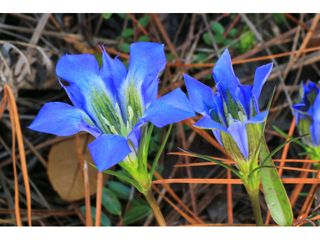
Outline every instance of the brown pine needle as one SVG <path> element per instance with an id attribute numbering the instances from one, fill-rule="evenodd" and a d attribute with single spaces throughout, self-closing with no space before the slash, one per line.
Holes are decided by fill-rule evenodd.
<path id="1" fill-rule="evenodd" d="M 168 184 L 164 183 L 162 183 L 162 185 L 166 190 L 181 206 L 194 218 L 200 223 L 204 223 L 201 219 L 192 212 L 180 199 L 174 192 Z M 163 180 L 162 176 L 156 171 L 154 171 L 154 176 L 159 180 Z M 150 170 L 151 166 L 149 164 L 147 165 Z"/>
<path id="2" fill-rule="evenodd" d="M 85 197 L 86 217 L 86 226 L 93 226 L 92 221 L 91 209 L 90 198 L 90 189 L 88 172 L 88 168 L 86 160 L 84 158 L 80 141 L 80 138 L 78 134 L 76 134 L 75 137 L 77 147 L 77 151 L 79 163 L 82 168 L 83 172 L 84 186 Z"/>
<path id="3" fill-rule="evenodd" d="M 20 214 L 19 201 L 19 193 L 17 175 L 16 163 L 15 152 L 15 126 L 13 116 L 13 114 L 10 114 L 10 119 L 12 126 L 11 125 L 12 133 L 12 156 L 14 173 L 15 191 L 15 210 L 17 226 L 22 226 L 21 218 Z M 9 105 L 9 112 L 12 113 L 12 107 L 13 106 Z"/>
<path id="4" fill-rule="evenodd" d="M 19 119 L 19 117 L 16 104 L 12 91 L 9 85 L 4 83 L 3 87 L 7 89 L 8 97 L 9 108 L 11 121 L 13 120 L 14 126 L 13 130 L 16 131 L 18 146 L 20 157 L 21 166 L 25 188 L 27 205 L 28 213 L 28 225 L 32 227 L 31 218 L 31 200 L 30 187 L 29 183 L 27 167 L 23 140 L 20 124 Z M 12 114 L 12 119 L 11 117 Z"/>
<path id="5" fill-rule="evenodd" d="M 99 172 L 97 176 L 97 185 L 96 202 L 96 215 L 95 226 L 100 226 L 101 218 L 101 214 L 102 196 L 103 178 L 103 173 L 101 172 Z"/>
<path id="6" fill-rule="evenodd" d="M 152 188 L 168 202 L 173 208 L 191 224 L 195 224 L 198 223 L 185 213 L 177 206 L 171 201 L 162 194 L 161 191 L 159 191 L 157 187 L 152 184 Z"/>
<path id="7" fill-rule="evenodd" d="M 159 184 L 168 183 L 166 184 L 173 183 L 192 183 L 211 184 L 242 184 L 242 181 L 239 179 L 203 179 L 199 178 L 197 179 L 170 179 L 156 180 L 151 183 L 155 184 Z M 303 182 L 303 183 L 308 184 L 318 184 L 320 183 L 320 179 L 318 178 L 282 178 L 282 183 L 287 184 L 295 184 Z"/>

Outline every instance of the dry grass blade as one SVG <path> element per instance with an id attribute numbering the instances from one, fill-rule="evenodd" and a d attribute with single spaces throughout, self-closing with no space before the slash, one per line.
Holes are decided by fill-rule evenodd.
<path id="1" fill-rule="evenodd" d="M 5 87 L 3 90 L 3 97 L 0 109 L 0 119 L 5 108 L 7 100 L 7 91 Z"/>
<path id="2" fill-rule="evenodd" d="M 84 158 L 82 148 L 81 150 L 80 138 L 78 134 L 75 135 L 78 157 L 80 164 L 80 165 L 83 169 L 84 186 L 85 194 L 85 198 L 86 216 L 86 226 L 93 226 L 92 221 L 91 211 L 90 196 L 90 190 L 88 172 L 88 168 L 86 160 Z"/>
<path id="3" fill-rule="evenodd" d="M 31 198 L 29 182 L 28 175 L 26 160 L 24 148 L 23 138 L 22 136 L 18 113 L 17 108 L 13 94 L 8 84 L 4 84 L 4 88 L 8 89 L 7 90 L 8 96 L 8 102 L 10 114 L 11 122 L 14 123 L 13 128 L 12 126 L 13 132 L 16 131 L 18 146 L 23 177 L 25 188 L 27 204 L 28 214 L 28 225 L 31 226 Z M 12 114 L 12 119 L 11 117 Z M 13 137 L 14 139 L 14 134 Z"/>
<path id="4" fill-rule="evenodd" d="M 313 30 L 309 28 L 304 24 L 300 22 L 290 14 L 286 13 L 283 13 L 283 15 L 284 15 L 297 24 L 309 32 L 313 33 L 311 34 L 315 34 L 317 33 Z"/>

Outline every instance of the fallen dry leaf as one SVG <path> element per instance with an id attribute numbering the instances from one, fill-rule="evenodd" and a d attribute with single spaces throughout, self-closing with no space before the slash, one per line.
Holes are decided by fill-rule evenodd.
<path id="1" fill-rule="evenodd" d="M 48 168 L 47 172 L 52 186 L 62 199 L 66 201 L 73 201 L 85 198 L 84 185 L 83 172 L 82 167 L 78 158 L 76 141 L 75 138 L 71 138 L 71 139 L 60 142 L 57 144 L 53 145 L 50 151 L 48 159 Z M 88 164 L 88 170 L 90 190 L 90 195 L 96 193 L 97 179 L 97 169 L 91 166 L 90 163 L 93 163 L 87 144 L 94 140 L 94 137 L 88 134 L 83 134 L 79 136 L 80 138 L 80 145 L 83 150 L 83 155 Z M 107 181 L 107 176 L 109 175 L 104 174 L 104 180 L 102 181 Z M 62 138 L 61 136 L 56 138 Z"/>

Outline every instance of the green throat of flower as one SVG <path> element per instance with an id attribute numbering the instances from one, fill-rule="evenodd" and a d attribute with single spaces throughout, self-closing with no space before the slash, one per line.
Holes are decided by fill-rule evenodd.
<path id="1" fill-rule="evenodd" d="M 134 115 L 133 108 L 132 110 L 131 106 L 128 106 L 128 119 L 125 124 L 123 117 L 122 117 L 120 108 L 118 104 L 116 102 L 116 106 L 115 108 L 117 116 L 120 122 L 120 128 L 118 131 L 115 126 L 108 121 L 102 114 L 101 117 L 105 124 L 107 125 L 111 132 L 112 133 L 116 135 L 121 135 L 125 137 L 127 137 L 130 132 L 132 131 Z"/>

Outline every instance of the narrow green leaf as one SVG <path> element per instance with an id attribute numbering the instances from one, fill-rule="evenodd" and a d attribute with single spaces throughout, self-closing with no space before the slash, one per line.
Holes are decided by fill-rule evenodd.
<path id="1" fill-rule="evenodd" d="M 283 136 L 289 139 L 292 139 L 293 137 L 288 135 L 275 126 L 273 124 L 273 127 L 275 130 L 276 131 Z M 307 149 L 307 147 L 300 141 L 294 141 L 295 143 L 299 145 L 305 149 Z"/>
<path id="2" fill-rule="evenodd" d="M 110 190 L 104 187 L 103 186 L 102 197 L 102 205 L 112 214 L 117 215 L 121 215 L 122 209 L 121 210 L 121 205 L 118 199 L 114 193 Z"/>
<path id="3" fill-rule="evenodd" d="M 295 138 L 293 138 L 285 142 L 279 146 L 268 155 L 266 157 L 262 162 L 260 165 L 261 166 L 265 166 L 266 162 L 271 159 L 272 156 L 287 144 L 296 140 L 301 139 L 301 138 L 306 136 L 308 134 L 306 134 Z"/>
<path id="4" fill-rule="evenodd" d="M 109 19 L 112 15 L 112 13 L 103 13 L 102 15 L 104 19 Z"/>
<path id="5" fill-rule="evenodd" d="M 115 172 L 126 177 L 130 179 L 132 179 L 131 175 L 125 170 L 122 169 Z M 118 178 L 121 182 L 129 186 L 131 186 L 131 183 L 121 178 Z"/>
<path id="6" fill-rule="evenodd" d="M 137 198 L 133 199 L 130 203 L 130 204 L 132 207 L 145 206 L 149 206 L 146 200 L 142 198 Z"/>
<path id="7" fill-rule="evenodd" d="M 188 153 L 203 159 L 216 163 L 219 165 L 224 167 L 228 169 L 240 177 L 240 172 L 229 166 L 223 163 L 219 160 L 218 160 L 211 158 L 208 157 L 204 155 L 199 154 L 189 151 L 183 150 L 185 149 L 177 148 L 184 152 Z"/>
<path id="8" fill-rule="evenodd" d="M 274 168 L 264 168 L 260 170 L 261 176 L 262 184 L 266 202 L 270 211 L 271 215 L 275 222 L 282 226 L 291 226 L 293 221 L 293 215 L 290 203 L 287 194 L 283 185 L 276 169 Z M 260 159 L 265 159 L 264 166 L 270 166 L 275 167 L 272 161 L 267 147 L 264 138 L 261 138 L 261 144 Z"/>
<path id="9" fill-rule="evenodd" d="M 132 184 L 133 185 L 140 191 L 142 190 L 138 183 L 132 179 L 130 179 L 130 178 L 118 173 L 119 172 L 115 172 L 110 170 L 105 170 L 102 172 L 109 174 L 113 176 L 115 176 Z M 97 168 L 94 164 L 90 164 L 94 167 Z"/>
<path id="10" fill-rule="evenodd" d="M 123 224 L 127 225 L 135 222 L 149 215 L 151 212 L 152 211 L 150 207 L 148 206 L 137 206 L 139 207 L 134 207 L 125 213 L 122 219 Z"/>
<path id="11" fill-rule="evenodd" d="M 119 182 L 111 181 L 107 181 L 106 183 L 109 187 L 110 190 L 119 198 L 124 200 L 128 200 L 129 198 L 130 192 L 130 188 Z"/>
<path id="12" fill-rule="evenodd" d="M 100 226 L 111 226 L 111 223 L 109 218 L 102 212 L 101 213 L 101 217 Z M 92 206 L 91 207 L 91 213 L 92 217 L 93 225 L 95 225 L 96 213 L 96 208 Z M 86 216 L 86 208 L 87 207 L 83 206 L 81 207 L 80 208 L 80 209 L 84 216 Z"/>
<path id="13" fill-rule="evenodd" d="M 173 124 L 170 124 L 169 129 L 168 129 L 165 137 L 162 143 L 156 156 L 154 160 L 151 168 L 149 174 L 150 174 L 150 178 L 152 179 L 153 173 L 157 163 L 164 148 L 171 131 Z"/>

